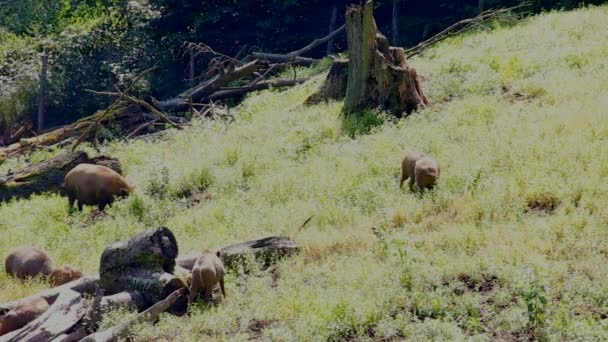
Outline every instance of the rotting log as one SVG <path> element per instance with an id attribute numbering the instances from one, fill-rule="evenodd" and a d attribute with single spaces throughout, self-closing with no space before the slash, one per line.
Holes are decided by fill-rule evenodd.
<path id="1" fill-rule="evenodd" d="M 9 333 L 1 337 L 2 341 L 14 342 L 21 341 L 50 341 L 60 336 L 78 323 L 87 311 L 87 304 L 82 295 L 74 290 L 63 290 L 46 312 L 22 328 Z"/>
<path id="2" fill-rule="evenodd" d="M 121 174 L 121 165 L 118 160 L 104 156 L 89 158 L 85 152 L 79 151 L 65 153 L 39 163 L 33 164 L 28 166 L 22 170 L 5 176 L 0 178 L 0 202 L 4 201 L 8 201 L 13 198 L 28 198 L 32 195 L 47 192 L 56 192 L 63 193 L 62 185 L 66 174 L 75 166 L 82 163 L 87 163 L 107 166 Z"/>
<path id="3" fill-rule="evenodd" d="M 30 296 L 21 299 L 6 303 L 0 305 L 0 315 L 4 314 L 23 302 L 30 301 L 34 298 L 39 297 L 43 297 L 48 303 L 55 301 L 60 294 L 67 291 L 72 291 L 83 294 L 94 293 L 99 283 L 99 278 L 96 274 L 92 276 L 86 276 L 60 286 L 45 290 Z"/>
<path id="4" fill-rule="evenodd" d="M 404 113 L 408 114 L 420 107 L 427 107 L 429 103 L 424 94 L 416 70 L 408 65 L 402 48 L 390 47 L 387 38 L 378 32 L 373 15 L 373 1 L 366 1 L 365 6 L 353 5 L 348 8 L 346 14 L 346 25 L 349 54 L 349 60 L 348 77 L 344 109 L 346 115 L 355 115 L 367 109 L 378 107 L 391 113 L 400 118 Z"/>
<path id="5" fill-rule="evenodd" d="M 55 145 L 69 139 L 78 138 L 88 131 L 91 125 L 96 123 L 99 117 L 103 113 L 101 111 L 89 116 L 81 119 L 72 124 L 58 128 L 32 138 L 23 139 L 6 147 L 0 148 L 0 164 L 6 159 L 13 156 L 20 155 L 26 152 L 31 151 L 44 146 L 50 146 Z M 146 120 L 140 107 L 129 105 L 115 107 L 108 116 L 99 122 L 99 125 L 104 126 L 111 123 L 119 125 L 123 129 L 128 130 L 145 122 Z M 96 130 L 93 130 L 87 138 L 90 139 L 95 138 Z"/>
<path id="6" fill-rule="evenodd" d="M 162 300 L 174 291 L 187 286 L 184 282 L 173 274 L 178 250 L 177 242 L 174 235 L 168 228 L 160 227 L 139 234 L 127 240 L 115 243 L 107 247 L 102 254 L 100 265 L 100 284 L 105 294 L 110 295 L 126 291 L 137 291 L 141 293 L 146 307 Z M 176 313 L 185 311 L 185 302 L 174 309 Z"/>
<path id="7" fill-rule="evenodd" d="M 144 298 L 140 292 L 136 291 L 124 291 L 110 296 L 106 296 L 102 298 L 99 307 L 99 312 L 108 312 L 114 309 L 121 307 L 133 308 L 140 311 L 146 308 Z"/>
<path id="8" fill-rule="evenodd" d="M 137 323 L 148 322 L 153 322 L 164 312 L 175 306 L 178 302 L 186 300 L 187 288 L 180 288 L 173 292 L 164 299 L 156 303 L 145 311 L 130 319 L 112 328 L 99 332 L 90 335 L 81 340 L 81 342 L 107 342 L 120 340 L 126 337 L 131 326 Z"/>
<path id="9" fill-rule="evenodd" d="M 254 240 L 231 245 L 221 248 L 221 255 L 222 261 L 227 268 L 233 268 L 240 262 L 249 255 L 253 255 L 253 257 L 265 267 L 267 267 L 283 258 L 298 252 L 300 248 L 299 244 L 292 240 L 286 237 L 268 237 L 262 239 Z M 176 259 L 177 265 L 191 271 L 194 264 L 201 253 L 192 253 Z"/>
<path id="10" fill-rule="evenodd" d="M 313 105 L 324 101 L 335 100 L 339 100 L 343 99 L 346 93 L 348 78 L 348 59 L 339 59 L 332 62 L 332 65 L 324 83 L 317 92 L 310 96 L 305 102 L 306 105 Z"/>

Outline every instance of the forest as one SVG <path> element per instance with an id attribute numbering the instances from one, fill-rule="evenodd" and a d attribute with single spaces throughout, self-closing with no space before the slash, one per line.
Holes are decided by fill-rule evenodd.
<path id="1" fill-rule="evenodd" d="M 0 259 L 0 342 L 7 341 L 535 341 L 608 340 L 608 249 L 604 243 L 608 238 L 608 34 L 608 5 L 604 1 L 500 0 L 456 1 L 364 0 L 360 1 L 246 0 L 0 0 Z"/>

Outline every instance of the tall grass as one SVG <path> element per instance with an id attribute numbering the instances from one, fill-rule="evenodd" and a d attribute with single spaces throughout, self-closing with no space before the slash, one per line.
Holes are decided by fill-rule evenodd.
<path id="1" fill-rule="evenodd" d="M 181 132 L 168 132 L 163 138 L 148 142 L 142 140 L 105 146 L 103 152 L 121 159 L 128 179 L 136 186 L 136 194 L 110 208 L 104 219 L 93 219 L 87 211 L 68 216 L 65 199 L 48 194 L 0 206 L 0 254 L 5 255 L 13 245 L 34 244 L 49 251 L 59 264 L 72 263 L 88 273 L 97 273 L 100 253 L 107 244 L 160 224 L 172 228 L 184 253 L 271 235 L 288 235 L 303 245 L 302 253 L 281 263 L 276 272 L 229 273 L 227 280 L 227 299 L 218 307 L 197 306 L 189 320 L 165 315 L 157 325 L 140 325 L 133 332 L 136 340 L 246 340 L 253 337 L 274 340 L 330 340 L 384 338 L 405 338 L 409 340 L 572 339 L 602 340 L 608 337 L 606 326 L 608 282 L 608 209 L 608 37 L 605 33 L 607 6 L 566 13 L 548 13 L 523 22 L 519 25 L 454 39 L 409 62 L 427 78 L 425 85 L 434 105 L 396 123 L 388 120 L 365 134 L 352 134 L 340 116 L 342 102 L 306 107 L 301 103 L 323 82 L 322 76 L 285 92 L 267 91 L 252 95 L 238 109 L 236 122 L 228 126 L 220 122 L 198 122 Z M 435 157 L 443 168 L 438 188 L 423 197 L 398 188 L 401 157 L 405 149 L 416 149 Z M 4 301 L 30 294 L 47 286 L 39 282 L 19 283 L 0 272 L 0 297 Z M 212 197 L 187 206 L 180 198 L 205 189 Z M 21 165 L 22 160 L 2 165 L 2 170 Z M 302 230 L 297 229 L 312 215 L 312 221 Z M 104 324 L 121 319 L 120 312 Z M 47 154 L 33 154 L 32 161 Z M 166 196 L 157 196 L 159 186 Z"/>

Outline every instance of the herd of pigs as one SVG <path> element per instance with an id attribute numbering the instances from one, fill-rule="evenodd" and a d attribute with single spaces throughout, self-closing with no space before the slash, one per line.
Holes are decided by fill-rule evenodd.
<path id="1" fill-rule="evenodd" d="M 134 189 L 121 175 L 109 168 L 103 166 L 90 164 L 79 164 L 66 174 L 64 186 L 66 191 L 70 209 L 77 200 L 79 211 L 85 205 L 97 205 L 101 212 L 117 198 L 128 196 Z M 5 271 L 10 275 L 22 280 L 39 276 L 46 277 L 50 285 L 54 287 L 62 285 L 82 277 L 82 272 L 77 268 L 67 265 L 60 267 L 56 267 L 55 262 L 47 253 L 35 247 L 29 246 L 20 246 L 13 249 L 5 259 Z M 190 294 L 188 302 L 190 306 L 198 294 L 206 301 L 212 301 L 214 287 L 219 284 L 224 297 L 226 296 L 224 286 L 224 267 L 221 260 L 219 251 L 208 251 L 202 253 L 193 267 L 190 282 Z M 407 179 L 411 189 L 432 189 L 435 185 L 440 173 L 438 163 L 431 158 L 417 152 L 408 152 L 402 162 L 402 175 L 400 183 L 400 188 Z M 23 327 L 49 309 L 49 304 L 42 296 L 20 303 L 0 319 L 0 336 L 9 332 Z"/>

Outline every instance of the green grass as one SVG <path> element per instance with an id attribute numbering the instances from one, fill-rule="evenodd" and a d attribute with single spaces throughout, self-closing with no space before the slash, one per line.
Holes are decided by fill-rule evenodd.
<path id="1" fill-rule="evenodd" d="M 70 263 L 89 273 L 97 273 L 100 254 L 107 244 L 160 224 L 172 228 L 184 253 L 271 235 L 288 235 L 302 244 L 303 252 L 281 263 L 275 275 L 259 272 L 227 275 L 227 299 L 218 307 L 197 306 L 189 319 L 165 315 L 156 326 L 142 325 L 133 330 L 135 340 L 244 340 L 255 337 L 277 340 L 331 340 L 405 337 L 409 340 L 486 340 L 528 338 L 556 340 L 603 340 L 608 338 L 608 262 L 608 36 L 605 32 L 608 6 L 563 13 L 548 13 L 507 28 L 455 38 L 409 62 L 426 78 L 425 86 L 434 105 L 396 123 L 388 120 L 364 134 L 352 135 L 340 116 L 342 102 L 306 107 L 301 104 L 323 81 L 322 76 L 284 92 L 266 91 L 250 96 L 237 110 L 237 121 L 229 126 L 220 123 L 198 122 L 181 132 L 171 131 L 155 142 L 135 141 L 105 146 L 103 152 L 121 159 L 127 177 L 136 187 L 135 195 L 114 205 L 103 219 L 91 219 L 87 211 L 68 216 L 66 199 L 50 194 L 0 206 L 0 255 L 19 244 L 34 244 L 50 252 L 59 264 Z M 422 196 L 398 188 L 400 164 L 405 149 L 420 150 L 438 159 L 443 171 L 437 190 Z M 27 295 L 46 287 L 41 282 L 23 285 L 0 272 L 0 297 L 4 302 Z M 205 188 L 213 197 L 187 208 L 178 196 Z M 25 165 L 24 159 L 3 164 L 0 171 Z M 102 323 L 107 326 L 129 313 L 117 312 Z M 35 153 L 29 161 L 40 160 L 56 152 Z M 297 230 L 312 214 L 314 219 L 301 231 Z M 538 211 L 527 208 L 536 202 Z"/>

